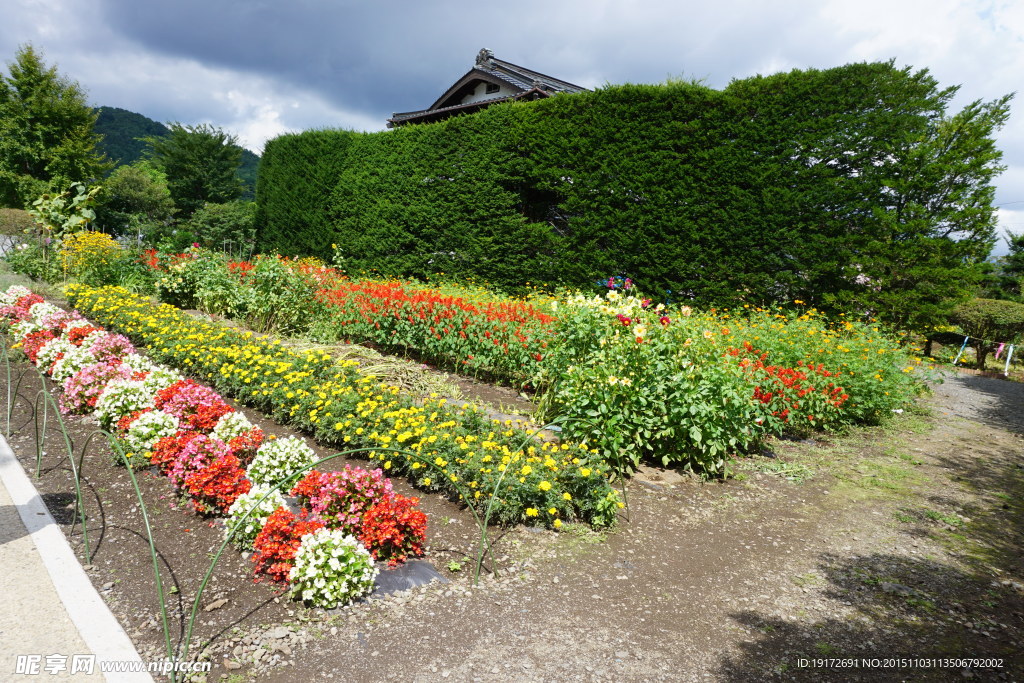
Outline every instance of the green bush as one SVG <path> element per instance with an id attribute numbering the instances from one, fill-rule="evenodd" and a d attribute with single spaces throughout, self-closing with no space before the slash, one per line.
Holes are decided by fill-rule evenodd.
<path id="1" fill-rule="evenodd" d="M 60 281 L 62 277 L 60 265 L 53 252 L 37 240 L 33 239 L 17 245 L 3 255 L 13 272 L 25 275 L 33 279 L 53 283 Z"/>
<path id="2" fill-rule="evenodd" d="M 665 307 L 612 290 L 606 297 L 575 296 L 559 303 L 555 336 L 537 382 L 542 387 L 541 418 L 561 422 L 565 438 L 595 447 L 618 470 L 635 469 L 641 461 L 655 460 L 664 465 L 682 466 L 703 474 L 724 474 L 733 455 L 754 449 L 768 436 L 786 434 L 804 436 L 816 430 L 839 431 L 853 424 L 876 424 L 907 403 L 920 389 L 920 359 L 876 326 L 822 319 L 813 308 L 802 313 L 743 308 L 740 313 L 712 310 L 698 313 L 687 307 Z"/>
<path id="3" fill-rule="evenodd" d="M 691 83 L 617 86 L 533 102 L 500 104 L 471 115 L 374 134 L 322 131 L 284 136 L 267 144 L 257 194 L 257 229 L 265 249 L 328 258 L 337 244 L 337 264 L 353 274 L 365 271 L 422 278 L 440 271 L 515 291 L 528 282 L 583 286 L 610 275 L 629 276 L 658 298 L 707 305 L 783 303 L 798 299 L 833 310 L 854 310 L 901 326 L 920 327 L 942 318 L 954 302 L 967 296 L 993 241 L 992 179 L 1000 168 L 992 133 L 1006 121 L 1009 98 L 969 105 L 952 116 L 945 111 L 956 89 L 941 89 L 930 75 L 883 62 L 736 80 L 722 91 Z"/>
<path id="4" fill-rule="evenodd" d="M 207 203 L 197 210 L 182 227 L 196 236 L 203 246 L 223 251 L 243 258 L 252 255 L 254 236 L 254 223 L 255 203 L 238 200 L 221 204 Z"/>
<path id="5" fill-rule="evenodd" d="M 29 212 L 20 209 L 0 208 L 0 235 L 9 236 L 23 236 L 35 227 L 35 223 L 33 218 Z"/>
<path id="6" fill-rule="evenodd" d="M 1024 304 L 1005 300 L 987 299 L 976 299 L 957 306 L 951 317 L 951 322 L 960 326 L 965 334 L 971 337 L 970 344 L 975 349 L 979 369 L 984 370 L 988 354 L 996 349 L 1000 343 L 1015 343 L 1024 331 Z"/>

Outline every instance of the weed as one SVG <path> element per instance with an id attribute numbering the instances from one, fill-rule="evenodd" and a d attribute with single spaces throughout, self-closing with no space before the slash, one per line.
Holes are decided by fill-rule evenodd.
<path id="1" fill-rule="evenodd" d="M 853 484 L 868 488 L 878 488 L 894 493 L 906 493 L 908 485 L 914 483 L 917 478 L 910 471 L 899 465 L 864 460 L 854 467 L 854 471 L 861 476 L 851 479 Z"/>
<path id="2" fill-rule="evenodd" d="M 591 529 L 588 525 L 579 523 L 571 523 L 563 526 L 562 534 L 568 534 L 573 538 L 588 544 L 599 544 L 604 543 L 607 539 L 607 534 L 603 532 L 597 532 Z"/>
<path id="3" fill-rule="evenodd" d="M 454 560 L 450 560 L 446 565 L 448 570 L 453 573 L 457 573 L 463 569 L 462 563 Z"/>
<path id="4" fill-rule="evenodd" d="M 953 527 L 958 528 L 962 526 L 964 522 L 959 516 L 951 514 L 944 513 L 929 509 L 925 509 L 923 513 L 925 517 L 933 521 L 940 522 Z"/>
<path id="5" fill-rule="evenodd" d="M 818 585 L 822 584 L 824 580 L 821 576 L 813 572 L 809 572 L 801 575 L 794 576 L 792 580 L 796 585 L 802 587 Z"/>
<path id="6" fill-rule="evenodd" d="M 801 483 L 813 477 L 814 471 L 805 465 L 799 463 L 787 462 L 776 460 L 769 460 L 771 461 L 759 462 L 753 465 L 752 469 L 759 472 L 776 475 L 795 483 Z"/>
<path id="7" fill-rule="evenodd" d="M 930 600 L 914 597 L 906 597 L 906 604 L 911 607 L 919 608 L 927 612 L 934 612 L 936 607 L 934 603 Z"/>

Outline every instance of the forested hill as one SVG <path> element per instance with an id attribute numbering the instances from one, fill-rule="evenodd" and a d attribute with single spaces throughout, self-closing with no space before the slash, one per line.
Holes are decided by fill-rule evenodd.
<path id="1" fill-rule="evenodd" d="M 96 148 L 119 165 L 130 164 L 142 158 L 146 145 L 139 138 L 150 136 L 162 137 L 168 134 L 169 130 L 165 125 L 140 114 L 116 107 L 100 107 L 96 109 L 98 116 L 94 129 L 103 138 Z M 237 175 L 245 187 L 245 196 L 252 198 L 254 191 L 259 157 L 243 147 L 240 166 Z"/>

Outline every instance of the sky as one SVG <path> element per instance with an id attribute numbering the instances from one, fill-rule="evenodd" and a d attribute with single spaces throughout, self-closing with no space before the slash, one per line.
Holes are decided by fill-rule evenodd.
<path id="1" fill-rule="evenodd" d="M 523 0 L 509 3 L 451 0 L 415 1 L 275 0 L 0 0 L 0 62 L 10 63 L 20 45 L 31 43 L 47 61 L 84 88 L 93 106 L 121 107 L 165 123 L 213 124 L 237 136 L 240 143 L 259 154 L 265 141 L 280 134 L 316 128 L 383 130 L 391 113 L 426 108 L 473 65 L 478 50 L 488 48 L 499 58 L 589 88 L 622 83 L 658 83 L 670 78 L 699 78 L 713 88 L 724 88 L 731 80 L 799 68 L 827 68 L 853 62 L 894 60 L 899 67 L 927 68 L 942 86 L 961 86 L 951 112 L 975 100 L 989 101 L 1021 89 L 1024 78 L 1024 0 L 719 0 L 715 3 L 674 0 Z M 1000 232 L 1024 233 L 1024 92 L 1011 105 L 1011 118 L 997 136 L 1007 169 L 996 182 Z M 994 253 L 1006 253 L 1002 242 Z"/>

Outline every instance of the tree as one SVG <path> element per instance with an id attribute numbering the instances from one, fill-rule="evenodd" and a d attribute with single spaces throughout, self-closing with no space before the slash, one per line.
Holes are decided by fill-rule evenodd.
<path id="1" fill-rule="evenodd" d="M 903 328 L 923 330 L 943 322 L 954 305 L 972 296 L 995 238 L 994 179 L 1004 168 L 993 135 L 1008 119 L 1010 95 L 988 102 L 975 101 L 954 114 L 947 110 L 958 88 L 941 88 L 928 71 L 895 67 L 892 61 L 784 74 L 736 82 L 729 88 L 750 111 L 739 136 L 759 152 L 750 162 L 760 167 L 772 200 L 764 209 L 776 215 L 773 225 L 792 226 L 790 235 L 778 230 L 766 248 L 789 278 L 774 278 L 785 285 L 792 296 L 830 309 L 857 312 Z M 757 177 L 749 189 L 761 191 Z"/>
<path id="2" fill-rule="evenodd" d="M 1006 240 L 1009 247 L 1009 253 L 1000 260 L 1001 272 L 1009 298 L 1019 298 L 1024 297 L 1024 232 L 1016 235 L 1008 234 Z"/>
<path id="3" fill-rule="evenodd" d="M 111 167 L 95 149 L 100 137 L 92 131 L 97 115 L 87 104 L 85 93 L 77 83 L 59 74 L 55 66 L 46 67 L 40 54 L 30 44 L 18 48 L 14 62 L 8 63 L 9 75 L 0 75 L 0 205 L 22 209 L 47 191 L 62 191 L 75 182 L 90 182 L 100 177 Z"/>
<path id="4" fill-rule="evenodd" d="M 105 182 L 100 205 L 97 210 L 97 223 L 101 229 L 115 233 L 142 230 L 151 225 L 169 220 L 175 209 L 170 193 L 166 175 L 147 161 L 140 161 L 130 165 L 118 167 Z"/>
<path id="5" fill-rule="evenodd" d="M 205 246 L 239 255 L 251 254 L 255 235 L 254 219 L 255 203 L 247 201 L 237 200 L 221 204 L 208 203 L 196 211 L 184 227 L 193 233 L 200 242 Z"/>
<path id="6" fill-rule="evenodd" d="M 1024 333 L 1024 304 L 1004 300 L 982 299 L 975 299 L 958 305 L 951 315 L 951 321 L 960 326 L 965 334 L 971 337 L 970 341 L 976 352 L 979 369 L 984 370 L 987 355 L 1002 343 L 1016 343 L 1018 336 Z"/>
<path id="7" fill-rule="evenodd" d="M 206 124 L 194 126 L 173 122 L 169 124 L 170 134 L 165 137 L 149 137 L 143 138 L 149 147 L 148 154 L 155 165 L 166 174 L 171 197 L 185 218 L 190 216 L 206 203 L 225 203 L 242 195 L 242 185 L 236 177 L 242 150 L 237 144 L 237 138 L 216 127 Z"/>

